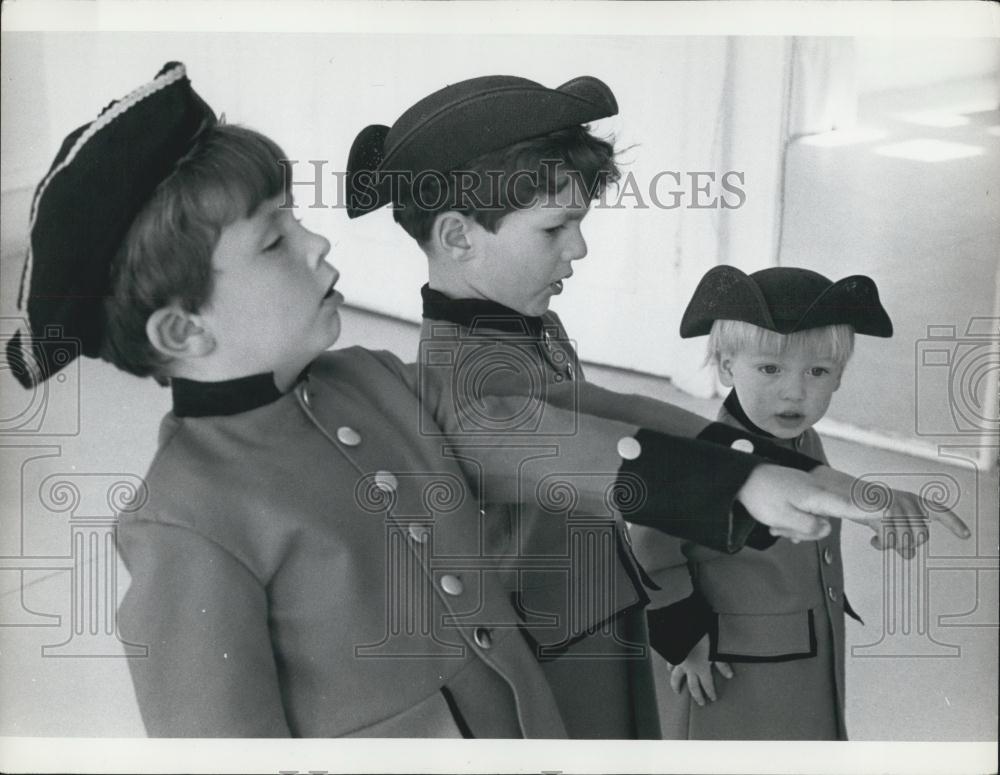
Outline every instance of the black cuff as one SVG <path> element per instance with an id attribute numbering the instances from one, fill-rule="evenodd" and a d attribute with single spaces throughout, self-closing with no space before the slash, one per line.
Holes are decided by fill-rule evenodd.
<path id="1" fill-rule="evenodd" d="M 677 537 L 728 553 L 738 551 L 756 523 L 745 510 L 734 510 L 735 496 L 761 459 L 703 441 L 675 437 L 643 428 L 634 436 L 642 451 L 635 459 L 623 461 L 613 492 L 615 506 L 629 522 L 655 528 Z"/>
<path id="2" fill-rule="evenodd" d="M 647 610 L 647 620 L 650 644 L 670 664 L 678 664 L 683 661 L 702 637 L 709 633 L 715 614 L 696 590 L 691 596 L 665 607 Z"/>
<path id="3" fill-rule="evenodd" d="M 755 456 L 762 459 L 766 462 L 805 471 L 810 471 L 823 463 L 808 456 L 783 447 L 769 440 L 735 427 L 716 422 L 709 425 L 698 435 L 697 439 L 725 446 L 730 448 L 735 440 L 745 440 L 752 444 L 752 450 L 748 449 Z"/>

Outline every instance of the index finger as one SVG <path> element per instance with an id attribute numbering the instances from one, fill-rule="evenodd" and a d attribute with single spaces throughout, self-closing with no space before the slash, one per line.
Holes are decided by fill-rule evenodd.
<path id="1" fill-rule="evenodd" d="M 968 527 L 959 517 L 949 510 L 935 511 L 931 510 L 929 515 L 931 519 L 940 523 L 951 532 L 955 535 L 961 538 L 966 539 L 971 536 L 971 531 Z"/>
<path id="2" fill-rule="evenodd" d="M 850 499 L 828 491 L 820 491 L 810 495 L 799 508 L 817 517 L 844 519 L 868 524 L 878 522 L 882 519 L 882 512 L 863 509 Z"/>

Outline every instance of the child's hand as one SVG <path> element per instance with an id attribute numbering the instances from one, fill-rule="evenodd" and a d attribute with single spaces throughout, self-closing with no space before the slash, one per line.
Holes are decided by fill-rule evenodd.
<path id="1" fill-rule="evenodd" d="M 712 672 L 713 665 L 722 676 L 730 680 L 733 676 L 733 671 L 727 662 L 714 662 L 709 660 L 709 638 L 706 634 L 696 644 L 683 662 L 672 668 L 670 684 L 675 693 L 680 694 L 682 684 L 686 681 L 689 693 L 694 701 L 700 706 L 705 706 L 705 696 L 710 702 L 717 699 Z"/>
<path id="2" fill-rule="evenodd" d="M 893 489 L 889 491 L 891 500 L 883 512 L 883 523 L 869 525 L 876 533 L 871 539 L 871 546 L 883 551 L 894 550 L 905 559 L 911 559 L 915 556 L 917 547 L 929 540 L 930 522 L 936 512 L 918 495 L 911 492 Z M 964 528 L 964 524 L 950 512 L 947 512 Z M 931 518 L 920 516 L 928 511 L 932 514 Z M 964 538 L 968 538 L 968 529 L 965 535 L 956 533 Z"/>
<path id="3" fill-rule="evenodd" d="M 847 517 L 853 521 L 864 524 L 876 532 L 870 543 L 879 550 L 892 549 L 908 560 L 916 555 L 916 547 L 929 540 L 929 530 L 932 520 L 940 523 L 959 538 L 968 539 L 972 533 L 959 517 L 939 504 L 907 491 L 888 489 L 888 503 L 884 508 L 865 512 L 863 518 Z M 819 466 L 811 472 L 812 476 L 830 491 L 850 498 L 857 503 L 856 491 L 861 481 L 827 466 Z M 884 529 L 886 540 L 883 544 L 881 534 Z"/>

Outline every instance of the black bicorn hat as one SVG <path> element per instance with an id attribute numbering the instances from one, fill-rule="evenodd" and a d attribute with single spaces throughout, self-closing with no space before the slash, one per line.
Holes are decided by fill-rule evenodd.
<path id="1" fill-rule="evenodd" d="M 782 334 L 787 334 L 827 325 L 850 324 L 856 333 L 889 338 L 893 332 L 892 323 L 881 303 L 875 281 L 864 275 L 852 275 L 835 282 L 816 272 L 795 267 L 771 267 L 748 275 L 733 266 L 721 265 L 709 270 L 699 283 L 682 317 L 680 333 L 684 339 L 710 334 L 714 320 L 726 319 L 742 321 Z"/>
<path id="2" fill-rule="evenodd" d="M 134 219 L 151 197 L 157 186 L 170 175 L 178 161 L 191 151 L 200 132 L 217 122 L 214 112 L 192 88 L 183 63 L 169 62 L 147 83 L 107 106 L 95 120 L 67 135 L 47 174 L 36 188 L 30 213 L 29 241 L 18 298 L 18 312 L 26 321 L 7 343 L 6 357 L 13 374 L 26 387 L 37 385 L 58 372 L 79 355 L 98 356 L 104 330 L 103 300 L 110 293 L 112 261 Z"/>
<path id="3" fill-rule="evenodd" d="M 350 150 L 347 173 L 347 210 L 349 217 L 354 218 L 376 210 L 392 201 L 392 175 L 414 175 L 431 171 L 446 173 L 479 156 L 531 138 L 617 114 L 618 106 L 612 91 L 603 81 L 591 76 L 581 76 L 552 89 L 525 78 L 506 75 L 493 75 L 468 79 L 445 87 L 420 100 L 401 115 L 391 128 L 384 125 L 369 125 L 358 134 Z"/>

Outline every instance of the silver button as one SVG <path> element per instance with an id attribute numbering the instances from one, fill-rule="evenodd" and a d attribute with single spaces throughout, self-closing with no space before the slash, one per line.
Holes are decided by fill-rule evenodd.
<path id="1" fill-rule="evenodd" d="M 753 453 L 755 448 L 752 442 L 748 439 L 741 439 L 743 438 L 734 440 L 731 444 L 731 448 L 737 451 L 748 453 Z"/>
<path id="2" fill-rule="evenodd" d="M 824 563 L 828 565 L 832 564 L 833 560 L 833 554 L 832 549 L 828 547 L 823 550 L 823 559 Z"/>
<path id="3" fill-rule="evenodd" d="M 460 596 L 464 591 L 464 585 L 460 579 L 456 576 L 451 574 L 445 574 L 440 579 L 440 586 L 445 593 L 452 596 Z"/>
<path id="4" fill-rule="evenodd" d="M 570 380 L 573 380 L 575 377 L 575 371 L 572 363 L 567 364 L 567 374 Z"/>
<path id="5" fill-rule="evenodd" d="M 408 526 L 408 533 L 410 538 L 416 542 L 422 544 L 427 543 L 430 537 L 430 529 L 425 525 L 418 523 L 413 523 Z"/>
<path id="6" fill-rule="evenodd" d="M 635 460 L 641 453 L 641 445 L 634 437 L 622 437 L 617 444 L 617 451 L 620 457 L 625 460 Z"/>
<path id="7" fill-rule="evenodd" d="M 390 472 L 386 471 L 378 471 L 375 475 L 374 480 L 375 486 L 381 490 L 388 493 L 395 492 L 398 486 L 398 480 L 396 476 Z"/>
<path id="8" fill-rule="evenodd" d="M 343 444 L 351 447 L 358 446 L 361 442 L 362 439 L 360 434 L 354 429 L 348 426 L 342 426 L 336 430 L 337 439 Z"/>
<path id="9" fill-rule="evenodd" d="M 483 509 L 479 509 L 479 514 L 481 519 L 485 519 L 487 515 L 487 512 Z"/>
<path id="10" fill-rule="evenodd" d="M 492 637 L 491 632 L 488 628 L 478 627 L 474 632 L 474 640 L 479 647 L 485 650 L 490 649 L 492 645 Z"/>
<path id="11" fill-rule="evenodd" d="M 309 392 L 304 386 L 301 392 L 302 401 L 306 407 L 311 407 L 311 398 Z"/>
<path id="12" fill-rule="evenodd" d="M 828 587 L 827 592 L 828 596 L 831 601 L 836 602 L 838 598 L 838 594 L 836 588 L 832 587 Z"/>

